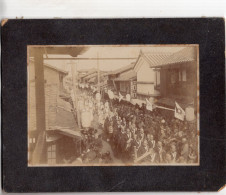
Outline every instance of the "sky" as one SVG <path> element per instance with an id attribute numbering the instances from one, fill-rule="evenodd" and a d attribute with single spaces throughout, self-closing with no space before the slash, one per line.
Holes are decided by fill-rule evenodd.
<path id="1" fill-rule="evenodd" d="M 99 66 L 100 70 L 105 71 L 110 71 L 118 69 L 124 66 L 126 66 L 132 63 L 133 62 L 135 62 L 139 55 L 140 51 L 144 52 L 157 53 L 161 54 L 162 53 L 174 53 L 184 48 L 184 46 L 182 45 L 161 45 L 163 46 L 157 45 L 117 45 L 111 46 L 107 45 L 105 45 L 100 46 L 88 46 L 88 49 L 83 54 L 76 56 L 79 58 L 97 58 L 98 55 L 100 59 L 101 58 L 116 58 L 113 60 L 99 60 L 99 62 L 96 61 L 98 60 L 73 60 L 71 63 L 70 60 L 45 60 L 44 62 L 48 64 L 52 65 L 64 70 L 69 71 L 70 71 L 70 63 L 76 64 L 77 68 L 77 70 L 98 68 L 97 67 L 97 63 L 99 63 Z M 70 57 L 72 56 L 62 55 L 48 55 L 49 58 L 53 57 L 56 58 Z M 117 58 L 135 58 L 133 59 L 123 59 L 117 60 Z"/>

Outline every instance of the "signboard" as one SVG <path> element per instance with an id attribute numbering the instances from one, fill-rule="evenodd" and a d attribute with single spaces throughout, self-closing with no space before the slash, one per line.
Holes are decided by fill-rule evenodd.
<path id="1" fill-rule="evenodd" d="M 131 97 L 132 99 L 136 99 L 137 95 L 137 82 L 135 81 L 131 81 L 131 91 L 130 89 L 131 93 Z"/>

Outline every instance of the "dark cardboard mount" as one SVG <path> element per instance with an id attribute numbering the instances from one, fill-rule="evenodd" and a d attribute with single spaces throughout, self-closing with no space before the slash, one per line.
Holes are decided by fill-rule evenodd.
<path id="1" fill-rule="evenodd" d="M 224 18 L 197 18 L 177 19 L 58 19 L 46 20 L 32 19 L 24 20 L 19 19 L 3 21 L 1 30 L 2 50 L 2 136 L 2 178 L 3 190 L 7 192 L 71 192 L 132 191 L 218 191 L 225 183 L 225 68 L 225 35 Z M 182 166 L 178 167 L 172 166 L 145 166 L 123 167 L 27 167 L 27 45 L 105 45 L 107 44 L 199 44 L 200 65 L 200 166 Z"/>

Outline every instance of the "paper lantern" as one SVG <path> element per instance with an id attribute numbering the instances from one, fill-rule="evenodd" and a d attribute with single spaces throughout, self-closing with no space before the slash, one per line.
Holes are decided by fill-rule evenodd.
<path id="1" fill-rule="evenodd" d="M 188 106 L 185 110 L 185 114 L 187 122 L 188 121 L 193 121 L 195 118 L 194 112 L 194 108 L 192 106 Z"/>

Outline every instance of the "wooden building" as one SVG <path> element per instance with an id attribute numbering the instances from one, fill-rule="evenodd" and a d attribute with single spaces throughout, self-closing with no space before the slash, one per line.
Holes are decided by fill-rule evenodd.
<path id="1" fill-rule="evenodd" d="M 174 109 L 176 100 L 184 109 L 190 104 L 197 104 L 197 66 L 198 62 L 197 55 L 197 47 L 193 46 L 189 46 L 171 55 L 162 61 L 158 65 L 152 66 L 155 71 L 160 71 L 160 89 L 161 99 L 157 101 L 159 105 L 160 104 Z"/>
<path id="2" fill-rule="evenodd" d="M 164 59 L 170 55 L 169 53 L 152 53 L 144 52 L 140 51 L 140 53 L 136 62 L 134 66 L 134 70 L 137 74 L 137 95 L 138 99 L 143 100 L 147 98 L 160 96 L 160 92 L 159 88 L 160 84 L 160 72 L 158 71 L 154 71 L 151 66 L 154 66 Z"/>
<path id="3" fill-rule="evenodd" d="M 62 160 L 65 156 L 66 159 L 70 150 L 71 154 L 75 155 L 80 146 L 75 147 L 79 142 L 74 139 L 75 137 L 78 141 L 79 135 L 75 136 L 75 133 L 70 133 L 77 128 L 75 118 L 73 114 L 72 107 L 69 102 L 67 102 L 60 98 L 60 96 L 64 91 L 65 78 L 69 73 L 58 68 L 45 63 L 43 63 L 44 79 L 43 77 L 44 89 L 44 112 L 45 127 L 44 132 L 46 133 L 40 135 L 40 131 L 38 127 L 38 121 L 41 118 L 37 116 L 37 105 L 42 106 L 41 104 L 38 104 L 38 100 L 36 94 L 36 81 L 34 60 L 30 57 L 28 67 L 28 133 L 28 159 L 29 165 L 45 164 L 54 165 L 58 163 L 63 163 Z M 68 147 L 62 145 L 67 142 L 69 146 L 73 145 L 73 151 Z M 42 162 L 37 161 L 38 155 L 41 155 Z M 68 152 L 63 151 L 64 147 L 68 149 Z M 69 131 L 69 133 L 64 133 L 64 131 Z M 42 151 L 41 153 L 39 152 L 36 151 Z"/>
<path id="4" fill-rule="evenodd" d="M 134 86 L 134 82 L 136 82 L 136 73 L 133 69 L 134 65 L 134 63 L 132 63 L 128 65 L 116 70 L 109 73 L 108 74 L 108 88 L 112 90 L 117 96 L 119 92 L 123 95 L 130 94 L 132 98 L 134 95 L 133 91 L 136 90 L 133 86 Z"/>

